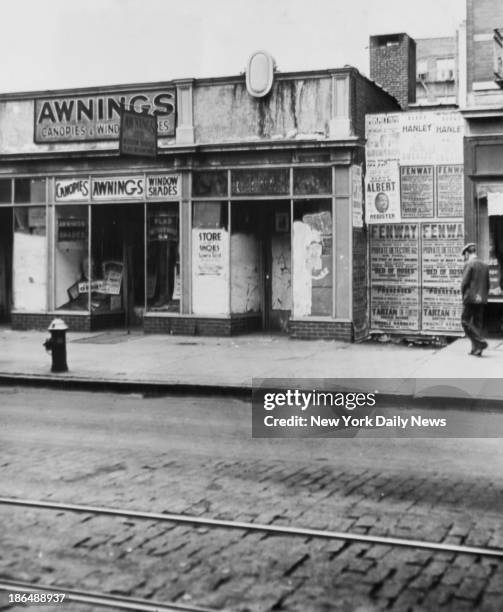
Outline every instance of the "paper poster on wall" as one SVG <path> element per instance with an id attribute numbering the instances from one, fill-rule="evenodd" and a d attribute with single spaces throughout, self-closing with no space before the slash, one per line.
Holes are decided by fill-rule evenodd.
<path id="1" fill-rule="evenodd" d="M 460 319 L 462 306 L 461 301 L 460 287 L 464 263 L 461 253 L 464 241 L 464 228 L 462 222 L 452 223 L 443 222 L 439 223 L 424 223 L 421 228 L 422 246 L 422 274 L 423 284 L 422 307 L 422 329 L 430 331 L 461 331 Z"/>
<path id="2" fill-rule="evenodd" d="M 419 291 L 417 286 L 401 286 L 397 285 L 391 286 L 385 285 L 373 284 L 371 288 L 371 326 L 375 329 L 392 331 L 401 330 L 415 331 L 419 329 Z"/>
<path id="3" fill-rule="evenodd" d="M 463 146 L 464 120 L 459 112 L 415 112 L 400 113 L 399 118 L 400 131 L 399 142 L 400 151 L 399 155 L 400 163 L 406 165 L 435 164 L 463 164 Z"/>
<path id="4" fill-rule="evenodd" d="M 419 224 L 389 224 L 387 225 L 374 225 L 369 228 L 370 240 L 371 328 L 385 330 L 419 330 Z"/>
<path id="5" fill-rule="evenodd" d="M 353 165 L 351 174 L 352 180 L 352 207 L 353 227 L 363 227 L 363 200 L 362 177 L 362 168 L 358 165 Z"/>
<path id="6" fill-rule="evenodd" d="M 376 160 L 387 161 L 398 160 L 400 155 L 399 140 L 400 134 L 399 113 L 393 113 L 389 114 L 366 115 L 366 154 L 367 160 L 378 161 Z"/>
<path id="7" fill-rule="evenodd" d="M 227 314 L 229 310 L 229 240 L 227 230 L 223 228 L 215 229 L 194 228 L 192 232 L 192 288 L 193 310 L 194 314 Z"/>
<path id="8" fill-rule="evenodd" d="M 399 175 L 399 169 L 398 162 L 392 161 L 368 161 L 365 188 L 366 195 L 365 200 L 366 204 L 365 209 L 366 222 L 370 224 L 381 223 L 391 223 L 400 221 Z"/>
<path id="9" fill-rule="evenodd" d="M 462 164 L 456 164 L 452 165 L 437 165 L 437 217 L 463 217 L 464 211 L 464 168 Z"/>
<path id="10" fill-rule="evenodd" d="M 425 166 L 400 166 L 400 173 L 401 214 L 402 219 L 413 218 L 429 218 L 433 217 L 434 211 L 434 177 L 433 166 L 423 165 Z"/>

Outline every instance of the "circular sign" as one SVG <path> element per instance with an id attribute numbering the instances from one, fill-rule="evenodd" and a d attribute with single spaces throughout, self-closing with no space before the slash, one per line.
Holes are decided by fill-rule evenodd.
<path id="1" fill-rule="evenodd" d="M 247 63 L 246 70 L 246 84 L 248 93 L 254 97 L 262 97 L 268 94 L 271 89 L 273 82 L 274 70 L 275 64 L 274 60 L 270 54 L 264 51 L 255 51 L 250 57 Z"/>

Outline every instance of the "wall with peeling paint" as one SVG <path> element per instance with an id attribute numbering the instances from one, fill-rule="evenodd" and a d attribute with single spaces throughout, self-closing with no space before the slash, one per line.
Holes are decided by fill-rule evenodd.
<path id="1" fill-rule="evenodd" d="M 258 238 L 254 235 L 241 233 L 234 233 L 231 238 L 231 313 L 237 313 L 258 312 L 260 309 L 260 288 L 259 268 L 260 262 Z"/>
<path id="2" fill-rule="evenodd" d="M 327 135 L 331 108 L 331 79 L 328 74 L 326 78 L 280 80 L 276 81 L 270 94 L 262 99 L 253 98 L 247 92 L 245 82 L 208 85 L 195 88 L 193 94 L 195 139 L 197 143 L 205 143 L 246 140 L 251 139 L 285 139 L 300 136 Z"/>

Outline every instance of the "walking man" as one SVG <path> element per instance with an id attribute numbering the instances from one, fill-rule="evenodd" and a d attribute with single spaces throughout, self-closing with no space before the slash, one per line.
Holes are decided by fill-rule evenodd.
<path id="1" fill-rule="evenodd" d="M 471 355 L 481 356 L 483 351 L 488 345 L 482 336 L 484 308 L 487 301 L 489 290 L 489 269 L 487 265 L 478 258 L 476 244 L 470 242 L 462 249 L 462 254 L 465 258 L 465 265 L 463 273 L 461 288 L 463 303 L 462 317 L 461 322 L 466 335 L 471 340 L 472 348 L 470 352 Z"/>

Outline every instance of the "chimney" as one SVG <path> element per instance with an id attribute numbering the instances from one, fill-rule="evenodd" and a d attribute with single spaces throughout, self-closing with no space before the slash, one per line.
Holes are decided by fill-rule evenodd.
<path id="1" fill-rule="evenodd" d="M 370 36 L 370 78 L 397 99 L 402 109 L 407 109 L 409 104 L 416 102 L 416 42 L 405 33 Z"/>

